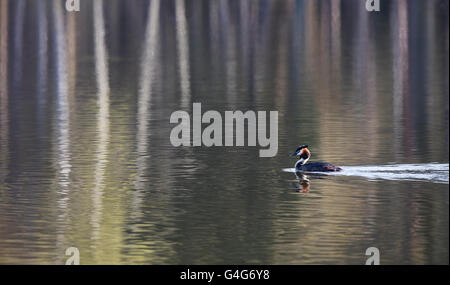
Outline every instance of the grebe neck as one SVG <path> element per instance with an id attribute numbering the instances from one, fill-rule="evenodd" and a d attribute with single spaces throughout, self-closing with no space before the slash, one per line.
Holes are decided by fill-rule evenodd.
<path id="1" fill-rule="evenodd" d="M 295 168 L 298 169 L 307 162 L 309 158 L 308 159 L 304 159 L 302 158 L 298 160 L 295 165 Z"/>

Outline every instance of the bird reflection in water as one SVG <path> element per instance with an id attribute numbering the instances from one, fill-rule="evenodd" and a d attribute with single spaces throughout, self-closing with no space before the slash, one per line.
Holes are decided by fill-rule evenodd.
<path id="1" fill-rule="evenodd" d="M 309 192 L 310 184 L 310 180 L 308 176 L 303 173 L 299 172 L 296 172 L 295 174 L 298 181 L 296 182 L 292 182 L 292 185 L 296 188 L 296 192 L 303 193 L 307 193 Z"/>
<path id="2" fill-rule="evenodd" d="M 296 192 L 303 193 L 308 193 L 310 190 L 310 186 L 311 180 L 320 179 L 324 179 L 329 175 L 321 173 L 316 173 L 308 172 L 308 174 L 305 174 L 305 172 L 296 171 L 295 173 L 296 177 L 296 181 L 290 184 L 296 188 Z"/>

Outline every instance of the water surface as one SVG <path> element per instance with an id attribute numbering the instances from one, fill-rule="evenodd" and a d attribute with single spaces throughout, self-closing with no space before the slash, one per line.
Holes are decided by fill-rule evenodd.
<path id="1" fill-rule="evenodd" d="M 66 261 L 65 248 L 79 247 L 81 264 L 365 264 L 367 247 L 380 248 L 382 264 L 448 264 L 449 226 L 448 153 L 449 145 L 449 36 L 448 1 L 397 0 L 383 2 L 381 13 L 367 13 L 363 0 L 310 1 L 174 1 L 140 0 L 82 1 L 81 12 L 64 13 L 64 1 L 0 0 L 0 264 L 62 264 Z M 193 102 L 201 102 L 203 110 L 279 111 L 279 150 L 274 158 L 259 158 L 259 147 L 217 147 L 175 148 L 170 143 L 170 114 L 177 110 L 191 111 Z M 295 166 L 295 159 L 288 156 L 299 144 L 309 144 L 313 161 L 326 161 L 344 167 L 342 175 L 309 177 L 308 192 L 299 191 L 296 175 L 282 170 Z"/>

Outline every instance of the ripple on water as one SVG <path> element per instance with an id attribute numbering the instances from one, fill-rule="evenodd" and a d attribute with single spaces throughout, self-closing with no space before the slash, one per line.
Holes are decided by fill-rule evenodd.
<path id="1" fill-rule="evenodd" d="M 426 181 L 434 183 L 442 183 L 449 184 L 449 164 L 433 163 L 428 163 L 426 164 L 403 164 L 363 166 L 339 166 L 344 170 L 341 172 L 322 172 L 324 173 L 317 172 L 320 174 L 340 176 L 352 176 L 363 177 L 370 180 L 397 180 L 420 181 Z M 291 172 L 295 172 L 295 168 L 287 168 L 282 171 Z"/>

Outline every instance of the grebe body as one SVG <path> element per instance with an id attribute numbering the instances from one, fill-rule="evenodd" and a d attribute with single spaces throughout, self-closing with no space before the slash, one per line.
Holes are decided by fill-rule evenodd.
<path id="1" fill-rule="evenodd" d="M 297 171 L 314 172 L 334 172 L 341 171 L 343 170 L 339 167 L 335 166 L 332 164 L 324 162 L 313 162 L 303 165 L 296 165 L 296 169 Z"/>

